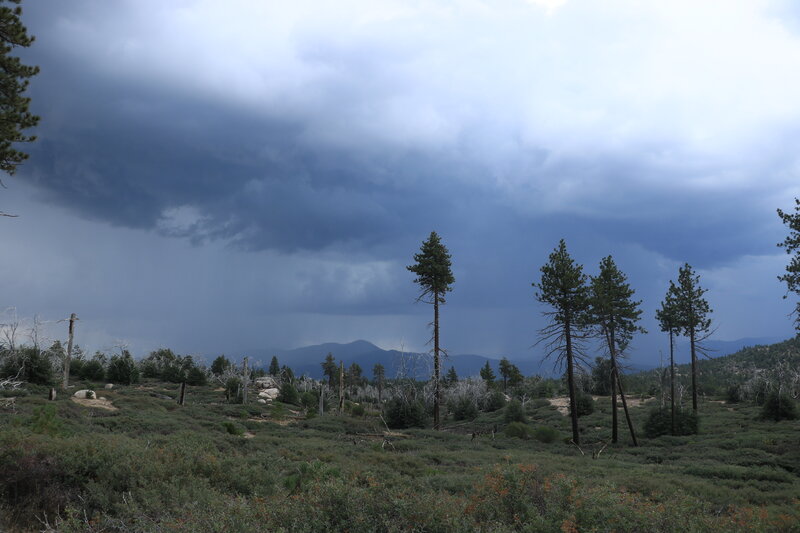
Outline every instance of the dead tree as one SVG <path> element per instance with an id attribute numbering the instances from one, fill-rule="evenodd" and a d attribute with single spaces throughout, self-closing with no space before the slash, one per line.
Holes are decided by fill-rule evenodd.
<path id="1" fill-rule="evenodd" d="M 69 376 L 71 359 L 73 347 L 74 329 L 74 323 L 79 319 L 75 313 L 71 313 L 69 320 L 69 324 L 68 335 L 69 333 L 67 351 L 63 367 L 63 377 L 62 390 L 67 390 L 69 383 Z"/>

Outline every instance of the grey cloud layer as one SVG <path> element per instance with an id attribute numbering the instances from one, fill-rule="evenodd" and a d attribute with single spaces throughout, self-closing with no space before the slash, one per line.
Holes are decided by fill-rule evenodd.
<path id="1" fill-rule="evenodd" d="M 703 8 L 687 21 L 673 16 L 683 8 L 633 8 L 622 2 L 605 9 L 570 1 L 551 14 L 520 1 L 460 9 L 432 4 L 428 9 L 387 2 L 345 5 L 339 15 L 300 1 L 297 7 L 271 8 L 237 3 L 223 14 L 216 34 L 203 36 L 215 10 L 205 1 L 172 5 L 155 2 L 106 3 L 87 0 L 66 5 L 26 5 L 27 24 L 39 40 L 26 55 L 43 70 L 32 86 L 33 107 L 43 120 L 22 177 L 35 184 L 40 199 L 97 223 L 156 232 L 213 251 L 214 269 L 225 270 L 226 254 L 239 260 L 226 295 L 201 288 L 213 282 L 213 269 L 176 291 L 176 298 L 201 290 L 207 304 L 233 308 L 238 298 L 253 312 L 319 313 L 335 317 L 407 314 L 414 293 L 403 267 L 431 228 L 441 232 L 454 255 L 458 285 L 449 305 L 462 306 L 460 329 L 464 346 L 507 347 L 491 335 L 514 337 L 511 346 L 529 346 L 531 333 L 512 333 L 527 320 L 509 317 L 532 306 L 531 280 L 561 236 L 589 270 L 609 252 L 624 257 L 649 304 L 660 297 L 677 264 L 687 260 L 710 274 L 748 257 L 773 254 L 783 231 L 773 211 L 798 193 L 796 147 L 800 107 L 784 97 L 800 86 L 800 75 L 775 84 L 778 74 L 800 64 L 800 42 L 787 29 L 756 17 L 741 46 L 733 38 L 751 12 L 739 5 L 714 29 L 702 28 Z M 264 275 L 291 275 L 291 282 L 274 307 L 257 305 L 281 285 L 250 292 L 256 280 L 244 275 L 248 253 Z M 737 57 L 743 47 L 766 54 L 785 49 L 785 57 Z M 479 316 L 500 328 L 478 334 L 471 320 Z M 717 40 L 692 55 L 685 42 L 701 45 Z M 644 14 L 640 30 L 628 23 Z"/>

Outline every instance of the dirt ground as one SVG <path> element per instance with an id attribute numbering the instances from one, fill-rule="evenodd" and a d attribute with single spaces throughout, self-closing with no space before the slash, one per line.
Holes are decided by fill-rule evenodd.
<path id="1" fill-rule="evenodd" d="M 548 400 L 552 406 L 556 407 L 559 412 L 560 413 L 565 416 L 569 416 L 569 397 L 550 398 Z M 654 399 L 652 398 L 647 398 L 643 400 L 638 398 L 630 398 L 626 397 L 626 400 L 628 407 L 637 407 Z M 593 400 L 598 401 L 598 400 L 610 402 L 610 397 L 604 396 L 596 396 L 592 395 Z M 621 401 L 618 398 L 618 408 L 622 407 Z"/>
<path id="2" fill-rule="evenodd" d="M 103 397 L 100 397 L 96 399 L 83 399 L 72 397 L 72 401 L 81 405 L 88 407 L 100 408 L 105 410 L 114 411 L 119 409 L 113 405 L 111 401 Z"/>

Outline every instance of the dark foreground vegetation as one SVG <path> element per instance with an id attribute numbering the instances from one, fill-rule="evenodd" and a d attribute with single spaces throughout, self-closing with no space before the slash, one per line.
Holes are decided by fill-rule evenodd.
<path id="1" fill-rule="evenodd" d="M 621 436 L 618 445 L 610 444 L 610 400 L 597 398 L 592 413 L 581 417 L 582 449 L 569 442 L 570 420 L 543 397 L 509 404 L 496 410 L 469 412 L 466 420 L 456 420 L 452 410 L 442 411 L 442 431 L 411 429 L 387 431 L 375 405 L 346 403 L 344 412 L 317 416 L 298 404 L 227 404 L 223 387 L 212 385 L 189 386 L 185 406 L 177 405 L 179 385 L 146 378 L 141 383 L 104 390 L 100 383 L 78 382 L 76 388 L 93 388 L 118 410 L 78 403 L 64 392 L 54 401 L 47 401 L 48 387 L 29 385 L 12 392 L 17 399 L 0 408 L 0 508 L 1 530 L 116 531 L 689 531 L 800 531 L 800 424 L 797 420 L 770 421 L 762 418 L 762 406 L 707 398 L 702 401 L 698 435 L 642 438 L 637 448 Z M 630 408 L 635 425 L 643 428 L 657 399 Z"/>

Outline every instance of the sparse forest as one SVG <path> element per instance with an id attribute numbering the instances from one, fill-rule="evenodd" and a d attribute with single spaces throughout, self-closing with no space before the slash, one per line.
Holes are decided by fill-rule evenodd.
<path id="1" fill-rule="evenodd" d="M 454 285 L 453 258 L 437 233 L 432 231 L 406 268 L 418 289 L 417 301 L 433 305 L 429 354 L 404 354 L 399 365 L 365 365 L 330 352 L 319 354 L 319 378 L 296 374 L 297 367 L 275 354 L 268 362 L 221 354 L 210 360 L 161 348 L 136 357 L 125 344 L 88 354 L 76 343 L 77 313 L 63 319 L 67 339 L 45 339 L 39 317 L 27 322 L 13 318 L 0 325 L 0 530 L 61 532 L 242 531 L 622 531 L 800 531 L 800 336 L 774 345 L 749 347 L 731 355 L 711 359 L 704 344 L 715 329 L 701 277 L 688 262 L 680 266 L 655 315 L 669 353 L 669 367 L 626 374 L 623 363 L 637 334 L 643 334 L 641 302 L 611 255 L 601 259 L 596 273 L 585 272 L 561 240 L 535 275 L 530 314 L 542 314 L 547 325 L 530 336 L 555 369 L 555 377 L 525 374 L 507 357 L 485 365 L 474 375 L 460 375 L 452 365 L 443 375 L 448 350 L 440 313 Z M 33 42 L 20 20 L 21 8 L 0 6 L 0 111 L 0 169 L 11 175 L 28 156 L 14 144 L 35 140 L 23 131 L 39 123 L 23 93 L 37 69 L 8 54 Z M 779 245 L 791 258 L 781 276 L 789 294 L 800 296 L 800 199 L 793 213 L 777 211 L 790 233 Z M 690 363 L 675 364 L 676 338 L 688 339 Z M 413 370 L 419 364 L 430 367 L 429 379 L 419 380 Z M 620 405 L 628 432 L 619 430 Z M 800 301 L 793 318 L 800 333 Z"/>
<path id="2" fill-rule="evenodd" d="M 162 347 L 137 360 L 125 346 L 89 356 L 73 341 L 75 314 L 69 322 L 69 343 L 55 340 L 46 347 L 38 317 L 24 327 L 19 321 L 3 324 L 0 352 L 0 470 L 0 501 L 5 529 L 60 531 L 221 531 L 264 527 L 297 531 L 346 530 L 575 530 L 660 531 L 693 530 L 790 530 L 800 523 L 796 497 L 800 492 L 797 400 L 800 395 L 800 339 L 754 347 L 720 358 L 698 358 L 712 323 L 699 277 L 688 264 L 681 267 L 656 315 L 670 345 L 670 368 L 624 374 L 620 363 L 639 327 L 641 303 L 610 255 L 602 260 L 596 275 L 586 275 L 561 241 L 542 268 L 533 293 L 549 323 L 537 335 L 562 377 L 526 376 L 505 357 L 493 368 L 488 361 L 476 376 L 459 376 L 453 366 L 441 377 L 444 350 L 440 343 L 439 308 L 452 285 L 451 256 L 433 232 L 407 269 L 416 275 L 421 300 L 434 305 L 431 380 L 414 379 L 415 353 L 394 369 L 375 363 L 369 379 L 359 363 L 320 353 L 320 379 L 297 375 L 275 355 L 264 363 L 218 355 L 207 367 L 203 360 Z M 690 364 L 674 365 L 675 337 L 689 338 Z M 618 399 L 624 412 L 627 436 L 618 433 Z"/>

